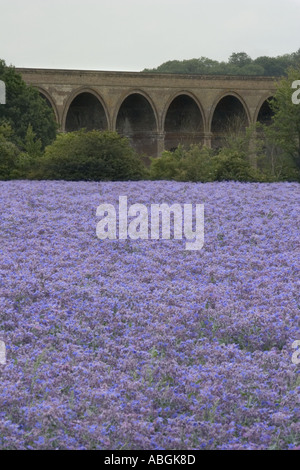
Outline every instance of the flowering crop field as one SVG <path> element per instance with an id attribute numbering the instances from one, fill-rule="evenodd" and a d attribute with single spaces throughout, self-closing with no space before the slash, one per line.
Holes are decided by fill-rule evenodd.
<path id="1" fill-rule="evenodd" d="M 300 185 L 296 183 L 277 183 L 269 184 L 226 182 L 219 183 L 121 182 L 10 181 L 0 183 L 1 215 L 0 274 L 0 338 L 6 344 L 6 364 L 0 364 L 0 449 L 63 449 L 146 450 L 251 449 L 293 449 L 300 446 L 300 365 L 292 361 L 294 340 L 300 340 L 300 243 Z M 126 195 L 129 203 L 205 204 L 205 243 L 200 251 L 186 251 L 184 240 L 100 240 L 96 234 L 98 204 L 111 203 L 117 207 L 119 195 Z"/>

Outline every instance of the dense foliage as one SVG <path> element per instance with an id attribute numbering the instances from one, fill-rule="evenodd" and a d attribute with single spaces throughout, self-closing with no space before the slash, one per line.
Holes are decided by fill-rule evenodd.
<path id="1" fill-rule="evenodd" d="M 82 131 L 59 134 L 53 144 L 47 147 L 43 156 L 38 163 L 38 168 L 31 176 L 43 179 L 86 180 L 134 180 L 143 178 L 145 171 L 142 161 L 130 145 L 129 140 L 113 132 L 107 131 Z"/>
<path id="2" fill-rule="evenodd" d="M 298 183 L 279 183 L 267 184 L 243 183 L 105 182 L 64 182 L 11 181 L 0 183 L 1 219 L 0 280 L 1 284 L 0 337 L 6 343 L 7 363 L 0 366 L 0 449 L 291 449 L 300 447 L 299 366 L 292 362 L 293 342 L 300 339 L 299 265 L 300 187 Z M 205 241 L 200 252 L 185 251 L 185 240 L 99 240 L 96 236 L 96 208 L 103 202 L 117 205 L 119 195 L 128 195 L 128 204 L 175 203 L 205 203 Z"/>
<path id="3" fill-rule="evenodd" d="M 246 52 L 232 53 L 227 62 L 221 62 L 204 57 L 185 60 L 170 60 L 153 69 L 146 69 L 142 72 L 161 73 L 205 74 L 214 75 L 239 75 L 274 76 L 281 76 L 286 75 L 289 68 L 299 66 L 300 62 L 300 48 L 297 52 L 276 57 L 261 56 L 253 60 Z"/>
<path id="4" fill-rule="evenodd" d="M 274 113 L 272 125 L 269 129 L 266 129 L 267 135 L 283 150 L 284 154 L 290 157 L 294 163 L 295 167 L 300 171 L 300 104 L 296 104 L 292 101 L 291 96 L 295 90 L 290 86 L 295 82 L 300 82 L 300 65 L 298 68 L 290 69 L 287 77 L 281 79 L 277 87 L 277 90 L 271 103 L 272 108 Z"/>
<path id="5" fill-rule="evenodd" d="M 25 139 L 29 126 L 31 126 L 36 136 L 41 142 L 43 147 L 51 143 L 56 138 L 56 124 L 53 112 L 48 105 L 35 88 L 27 85 L 22 79 L 21 75 L 17 72 L 13 66 L 7 66 L 3 60 L 0 60 L 0 80 L 3 80 L 6 86 L 6 104 L 0 106 L 0 124 L 9 124 L 13 132 L 11 136 L 12 142 L 22 148 L 24 147 Z"/>
<path id="6" fill-rule="evenodd" d="M 11 141 L 11 137 L 13 132 L 10 126 L 6 124 L 2 124 L 0 127 L 0 179 L 5 180 L 11 179 L 12 173 L 17 165 L 18 157 L 20 152 L 17 146 Z"/>
<path id="7" fill-rule="evenodd" d="M 150 170 L 150 178 L 154 180 L 165 180 L 202 182 L 221 181 L 265 182 L 278 181 L 300 181 L 300 172 L 292 158 L 285 156 L 281 150 L 277 147 L 272 146 L 270 142 L 259 135 L 256 142 L 255 153 L 249 142 L 245 135 L 244 143 L 248 142 L 248 147 L 243 150 L 240 145 L 244 138 L 239 138 L 237 143 L 231 142 L 231 145 L 225 146 L 218 150 L 209 149 L 200 145 L 192 145 L 186 148 L 180 145 L 175 151 L 166 151 L 162 153 L 161 157 L 152 159 Z M 274 153 L 276 148 L 277 153 L 275 157 Z M 271 148 L 266 148 L 268 143 Z M 255 160 L 255 166 L 251 158 Z"/>
<path id="8" fill-rule="evenodd" d="M 232 149 L 225 148 L 215 153 L 209 148 L 193 145 L 186 150 L 180 145 L 174 152 L 168 151 L 163 152 L 162 156 L 158 158 L 153 158 L 150 170 L 150 175 L 151 179 L 156 180 L 165 179 L 179 181 L 199 181 L 203 182 L 231 180 L 240 181 L 262 181 L 268 178 L 260 172 L 254 169 L 244 155 L 237 151 Z"/>

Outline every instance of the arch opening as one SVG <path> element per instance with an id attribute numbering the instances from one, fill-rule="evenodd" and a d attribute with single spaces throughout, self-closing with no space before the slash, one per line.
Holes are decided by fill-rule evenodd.
<path id="1" fill-rule="evenodd" d="M 164 128 L 165 132 L 165 150 L 172 150 L 177 148 L 179 144 L 186 147 L 192 144 L 203 144 L 203 134 L 204 126 L 201 112 L 197 104 L 194 99 L 187 95 L 181 94 L 183 95 L 178 96 L 171 102 L 166 115 Z"/>
<path id="2" fill-rule="evenodd" d="M 241 101 L 236 97 L 232 95 L 227 95 L 219 101 L 214 111 L 211 127 L 212 137 L 212 148 L 219 148 L 225 145 L 227 139 L 245 132 L 246 128 L 249 124 L 245 109 Z"/>
<path id="3" fill-rule="evenodd" d="M 118 133 L 129 138 L 131 145 L 140 155 L 155 156 L 157 155 L 157 127 L 155 115 L 151 105 L 147 99 L 142 95 L 138 93 L 135 93 L 128 96 L 123 102 L 119 110 L 116 123 L 116 129 Z"/>
<path id="4" fill-rule="evenodd" d="M 105 111 L 101 103 L 97 97 L 91 93 L 87 92 L 83 92 L 75 97 L 69 107 L 66 118 L 65 130 L 68 132 L 76 131 L 84 128 L 88 130 L 106 130 L 108 127 Z"/>
<path id="5" fill-rule="evenodd" d="M 270 125 L 272 121 L 272 118 L 274 114 L 273 109 L 272 111 L 269 101 L 274 97 L 271 97 L 266 100 L 265 100 L 260 108 L 257 119 L 257 123 L 258 122 L 265 125 Z"/>

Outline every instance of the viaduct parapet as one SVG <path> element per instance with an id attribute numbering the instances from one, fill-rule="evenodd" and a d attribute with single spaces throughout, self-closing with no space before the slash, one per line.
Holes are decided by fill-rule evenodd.
<path id="1" fill-rule="evenodd" d="M 175 148 L 180 144 L 200 143 L 209 147 L 218 146 L 222 137 L 230 126 L 240 126 L 244 128 L 258 121 L 267 123 L 271 117 L 271 111 L 267 101 L 274 95 L 276 88 L 275 79 L 267 77 L 223 76 L 142 73 L 43 69 L 17 68 L 25 82 L 37 88 L 53 109 L 60 131 L 73 131 L 81 128 L 117 131 L 131 140 L 132 144 L 139 152 L 149 156 L 158 156 L 165 149 L 169 150 Z"/>

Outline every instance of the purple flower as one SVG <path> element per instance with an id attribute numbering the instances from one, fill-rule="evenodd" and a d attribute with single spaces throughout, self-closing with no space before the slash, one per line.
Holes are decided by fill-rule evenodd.
<path id="1" fill-rule="evenodd" d="M 100 183 L 49 181 L 1 181 L 0 312 L 0 340 L 6 344 L 6 365 L 1 364 L 0 401 L 0 449 L 168 449 L 294 449 L 300 447 L 299 366 L 292 363 L 292 343 L 300 337 L 299 265 L 300 187 L 298 183 L 280 183 L 266 184 L 229 182 L 225 183 L 126 182 Z M 96 235 L 96 209 L 100 203 L 118 204 L 119 195 L 128 195 L 128 204 L 175 203 L 205 203 L 205 242 L 201 251 L 185 251 L 185 240 L 99 240 Z"/>

